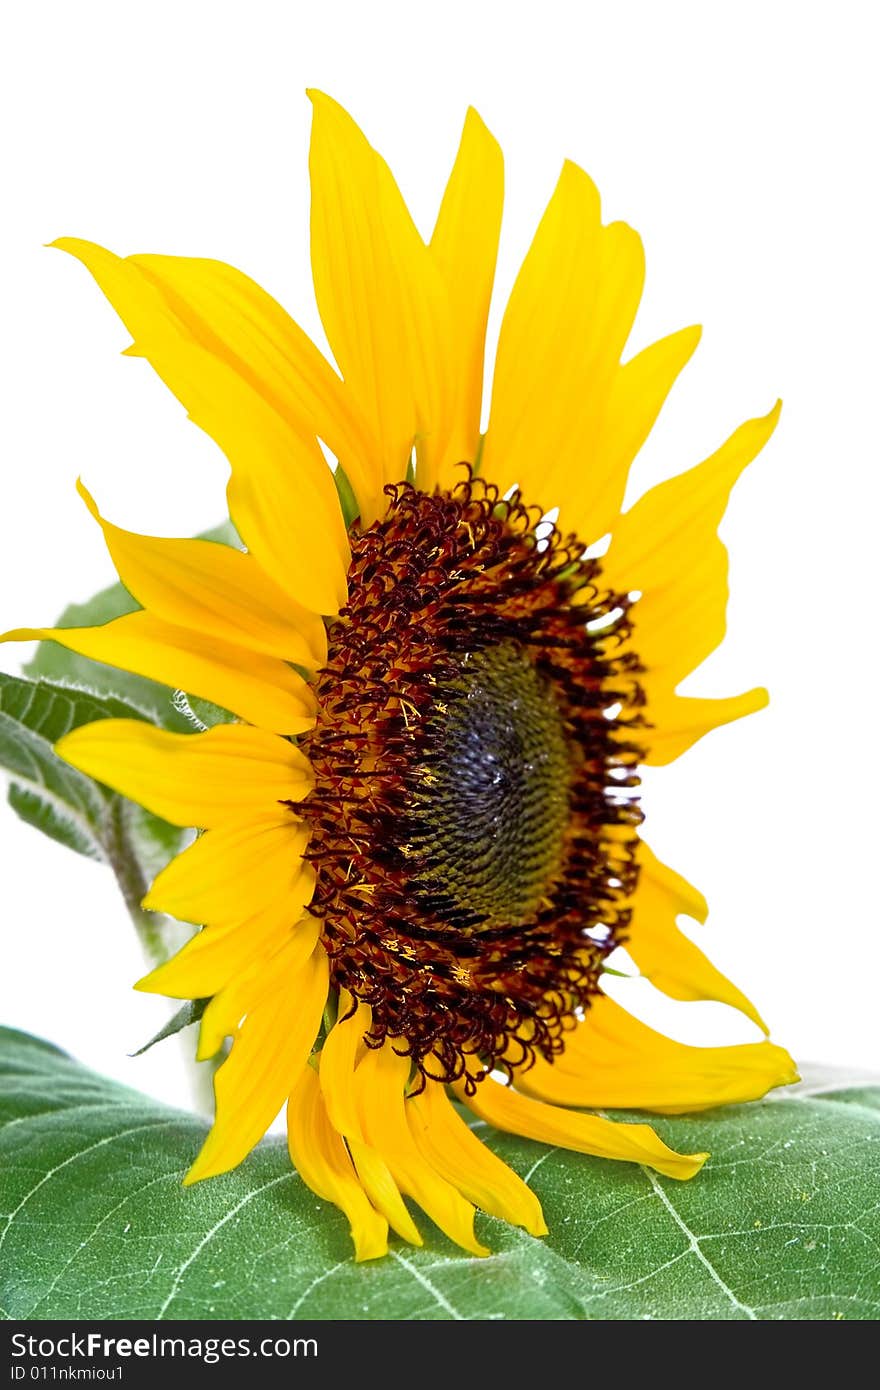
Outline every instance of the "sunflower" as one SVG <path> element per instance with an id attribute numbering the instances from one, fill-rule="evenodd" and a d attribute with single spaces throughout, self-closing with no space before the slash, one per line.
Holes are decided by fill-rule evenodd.
<path id="1" fill-rule="evenodd" d="M 741 426 L 713 456 L 621 510 L 628 469 L 700 336 L 689 327 L 620 362 L 643 287 L 642 243 L 625 223 L 602 224 L 598 192 L 585 172 L 567 162 L 518 275 L 502 322 L 486 434 L 480 432 L 484 344 L 504 194 L 501 150 L 471 109 L 429 244 L 416 230 L 389 169 L 339 104 L 313 92 L 311 248 L 317 303 L 339 373 L 270 296 L 237 270 L 212 260 L 146 255 L 122 258 L 83 240 L 58 241 L 92 273 L 154 369 L 230 461 L 229 511 L 245 547 L 138 535 L 110 523 L 80 488 L 139 610 L 96 628 L 16 630 L 9 638 L 42 638 L 214 702 L 235 717 L 189 735 L 113 718 L 73 731 L 57 747 L 69 763 L 199 837 L 155 878 L 144 905 L 202 926 L 191 941 L 136 988 L 204 1000 L 198 1058 L 229 1052 L 215 1074 L 216 1120 L 185 1181 L 216 1176 L 240 1163 L 286 1104 L 291 1159 L 310 1188 L 346 1212 L 359 1260 L 385 1253 L 389 1231 L 421 1244 L 407 1196 L 466 1251 L 486 1254 L 473 1229 L 476 1207 L 541 1235 L 546 1229 L 536 1195 L 477 1138 L 464 1113 L 524 1137 L 690 1179 L 707 1155 L 674 1153 L 649 1126 L 583 1112 L 611 1106 L 671 1113 L 755 1098 L 797 1078 L 787 1052 L 767 1041 L 728 1047 L 688 1047 L 656 1033 L 601 990 L 608 955 L 623 942 L 643 974 L 675 1000 L 722 1000 L 764 1027 L 753 1006 L 675 926 L 678 913 L 705 918 L 703 897 L 653 855 L 640 834 L 639 766 L 670 763 L 707 731 L 763 707 L 761 688 L 724 699 L 681 697 L 675 688 L 724 637 L 727 555 L 716 533 L 732 484 L 772 434 L 780 407 Z"/>

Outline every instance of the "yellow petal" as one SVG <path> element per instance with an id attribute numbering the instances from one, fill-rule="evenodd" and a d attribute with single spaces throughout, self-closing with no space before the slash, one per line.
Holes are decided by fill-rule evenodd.
<path id="1" fill-rule="evenodd" d="M 523 1181 L 496 1155 L 483 1145 L 455 1110 L 442 1083 L 428 1081 L 423 1091 L 409 1099 L 406 1108 L 411 1132 L 426 1161 L 443 1177 L 469 1200 L 487 1212 L 522 1227 L 537 1237 L 548 1233 L 538 1199 Z"/>
<path id="2" fill-rule="evenodd" d="M 648 764 L 661 765 L 674 760 L 708 730 L 757 710 L 768 701 L 761 687 L 721 701 L 676 696 L 675 687 L 713 651 L 726 633 L 727 553 L 717 533 L 733 484 L 771 436 L 782 407 L 779 402 L 767 416 L 744 423 L 713 456 L 695 468 L 653 488 L 616 522 L 609 549 L 602 562 L 603 579 L 614 590 L 641 594 L 632 610 L 632 643 L 645 670 L 638 677 L 645 693 L 648 727 L 638 735 Z"/>
<path id="3" fill-rule="evenodd" d="M 238 531 L 265 571 L 301 604 L 320 614 L 334 615 L 347 599 L 348 543 L 334 482 L 316 443 L 289 430 L 269 414 L 259 422 L 250 420 L 250 405 L 236 385 L 224 383 L 214 371 L 215 380 L 205 383 L 212 395 L 204 397 L 206 413 L 220 391 L 229 392 L 224 421 L 232 470 L 227 489 L 228 508 Z M 325 496 L 325 480 L 334 490 L 332 496 Z"/>
<path id="4" fill-rule="evenodd" d="M 357 1107 L 354 1079 L 354 1073 L 364 1037 L 371 1027 L 371 1011 L 368 1005 L 354 1001 L 347 990 L 340 988 L 338 1004 L 337 1020 L 327 1037 L 320 1055 L 320 1082 L 331 1121 L 337 1131 L 348 1139 L 363 1139 Z"/>
<path id="5" fill-rule="evenodd" d="M 283 661 L 222 642 L 217 637 L 174 626 L 146 611 L 138 611 L 118 618 L 101 626 L 84 628 L 22 628 L 0 635 L 2 640 L 51 640 L 85 656 L 200 696 L 273 733 L 296 734 L 314 726 L 315 698 L 301 676 Z"/>
<path id="6" fill-rule="evenodd" d="M 109 719 L 78 728 L 60 740 L 54 751 L 75 767 L 178 826 L 208 828 L 277 810 L 279 802 L 302 800 L 313 784 L 310 766 L 302 754 L 286 740 L 262 730 L 241 725 L 219 725 L 203 733 L 191 735 L 170 733 L 142 721 Z"/>
<path id="7" fill-rule="evenodd" d="M 232 1051 L 215 1075 L 216 1119 L 204 1145 L 184 1181 L 188 1184 L 230 1170 L 243 1160 L 274 1120 L 308 1059 L 316 1037 L 327 996 L 329 960 L 320 942 L 303 965 L 297 959 L 296 937 L 291 946 L 275 955 L 271 963 L 276 975 L 272 985 L 249 1011 L 233 1042 Z"/>
<path id="8" fill-rule="evenodd" d="M 477 1242 L 473 1231 L 474 1207 L 426 1161 L 414 1142 L 407 1123 L 404 1105 L 404 1094 L 411 1066 L 408 1058 L 398 1056 L 387 1041 L 381 1048 L 368 1049 L 356 1072 L 356 1084 L 361 1125 L 368 1143 L 381 1154 L 401 1190 L 415 1199 L 431 1218 L 455 1243 L 477 1255 L 485 1255 L 489 1252 Z"/>
<path id="9" fill-rule="evenodd" d="M 404 1239 L 416 1246 L 423 1246 L 423 1240 L 404 1202 L 399 1189 L 387 1165 L 379 1154 L 366 1143 L 355 1138 L 348 1138 L 347 1142 L 359 1178 L 370 1201 L 385 1217 L 393 1230 Z"/>
<path id="10" fill-rule="evenodd" d="M 103 531 L 107 547 L 122 582 L 139 603 L 165 622 L 313 670 L 324 663 L 327 654 L 326 627 L 317 615 L 295 603 L 261 569 L 254 557 L 225 545 L 202 540 L 150 537 L 126 531 L 104 520 L 82 482 L 77 488 Z"/>
<path id="11" fill-rule="evenodd" d="M 717 1000 L 741 1011 L 765 1032 L 769 1031 L 754 1006 L 742 992 L 707 960 L 701 951 L 677 927 L 676 918 L 683 913 L 703 923 L 708 915 L 708 907 L 702 895 L 683 878 L 657 859 L 645 842 L 641 840 L 638 851 L 639 875 L 638 886 L 631 902 L 632 918 L 626 930 L 626 948 L 644 976 L 658 989 L 678 1000 Z"/>
<path id="12" fill-rule="evenodd" d="M 633 612 L 634 642 L 647 669 L 647 680 L 670 691 L 714 650 L 724 637 L 727 594 L 727 551 L 716 534 L 734 483 L 768 440 L 779 418 L 779 404 L 765 417 L 744 423 L 715 454 L 698 466 L 651 489 L 615 523 L 609 550 L 602 563 L 603 578 L 612 588 L 624 592 L 640 591 L 641 595 Z"/>
<path id="13" fill-rule="evenodd" d="M 602 227 L 598 192 L 589 177 L 575 165 L 567 162 L 514 285 L 502 324 L 493 387 L 490 420 L 481 471 L 503 487 L 517 482 L 530 502 L 549 508 L 560 505 L 560 525 L 568 525 L 571 500 L 576 499 L 574 523 L 590 515 L 593 484 L 601 494 L 610 484 L 604 465 L 593 472 L 593 458 L 622 352 L 638 305 L 644 276 L 644 261 L 639 237 L 622 222 Z M 622 492 L 625 474 L 614 480 Z"/>
<path id="14" fill-rule="evenodd" d="M 302 857 L 311 833 L 286 807 L 277 807 L 277 814 L 209 829 L 160 872 L 142 903 L 144 907 L 202 925 L 224 927 L 290 896 L 296 886 L 304 868 Z"/>
<path id="15" fill-rule="evenodd" d="M 326 95 L 312 90 L 313 122 L 310 154 L 312 265 L 317 301 L 325 331 L 345 381 L 378 437 L 384 480 L 394 482 L 405 478 L 413 444 L 418 442 L 420 460 L 430 475 L 443 451 L 453 417 L 455 384 L 448 297 L 442 276 L 413 223 L 389 169 L 344 110 Z M 374 516 L 385 510 L 382 498 L 373 502 Z"/>
<path id="16" fill-rule="evenodd" d="M 54 244 L 76 256 L 89 269 L 133 336 L 135 353 L 147 357 L 154 369 L 186 408 L 191 418 L 217 442 L 232 466 L 229 494 L 231 513 L 242 538 L 269 575 L 298 602 L 318 613 L 334 614 L 345 599 L 349 550 L 335 485 L 316 440 L 293 421 L 282 418 L 264 396 L 229 364 L 197 341 L 141 266 L 85 241 L 65 238 Z"/>
<path id="17" fill-rule="evenodd" d="M 243 1020 L 276 986 L 281 977 L 295 974 L 303 968 L 314 950 L 320 934 L 320 925 L 314 917 L 305 912 L 299 922 L 289 922 L 279 938 L 269 943 L 262 954 L 255 953 L 239 972 L 233 975 L 219 993 L 212 998 L 201 1019 L 196 1060 L 202 1061 L 215 1056 L 226 1037 L 235 1037 Z M 284 960 L 284 969 L 280 971 L 278 962 Z"/>
<path id="18" fill-rule="evenodd" d="M 588 466 L 572 472 L 565 481 L 566 515 L 572 528 L 584 539 L 592 541 L 600 538 L 610 530 L 620 511 L 630 467 L 652 428 L 675 381 L 699 344 L 701 329 L 694 326 L 679 331 L 649 346 L 617 370 L 610 384 L 604 415 L 598 427 Z"/>
<path id="19" fill-rule="evenodd" d="M 203 999 L 219 993 L 250 969 L 256 961 L 272 954 L 281 946 L 312 896 L 314 889 L 314 873 L 306 867 L 290 896 L 228 925 L 207 927 L 190 940 L 176 955 L 137 982 L 134 989 L 182 999 Z"/>
<path id="20" fill-rule="evenodd" d="M 708 1154 L 681 1155 L 668 1148 L 649 1125 L 620 1123 L 595 1116 L 576 1113 L 532 1099 L 487 1077 L 478 1085 L 474 1097 L 465 1096 L 463 1083 L 456 1083 L 454 1088 L 463 1102 L 479 1117 L 500 1129 L 531 1139 L 599 1157 L 636 1162 L 651 1167 L 669 1177 L 684 1180 L 694 1176 L 706 1160 Z"/>
<path id="21" fill-rule="evenodd" d="M 455 466 L 461 461 L 476 461 L 480 432 L 486 327 L 498 248 L 504 192 L 503 157 L 499 146 L 474 109 L 469 107 L 456 160 L 444 194 L 430 246 L 432 256 L 441 272 L 449 295 L 456 349 L 453 367 L 457 378 L 456 413 L 444 459 L 440 460 L 436 478 L 419 473 L 418 485 L 428 492 L 437 481 L 441 487 L 452 487 L 464 474 Z"/>
<path id="22" fill-rule="evenodd" d="M 594 1000 L 584 1022 L 567 1035 L 565 1051 L 551 1064 L 539 1060 L 532 1069 L 517 1076 L 517 1084 L 525 1091 L 558 1104 L 600 1108 L 633 1108 L 673 1114 L 758 1099 L 773 1087 L 790 1084 L 799 1078 L 787 1051 L 768 1042 L 721 1047 L 696 1047 L 676 1042 L 641 1023 L 612 999 L 600 995 Z"/>
<path id="23" fill-rule="evenodd" d="M 723 698 L 704 698 L 684 697 L 654 689 L 649 691 L 648 717 L 651 727 L 637 730 L 637 740 L 646 750 L 645 763 L 652 766 L 666 765 L 678 758 L 703 736 L 717 728 L 757 712 L 766 707 L 770 697 L 764 687 L 756 687 L 739 695 Z"/>
<path id="24" fill-rule="evenodd" d="M 358 1111 L 358 1098 L 355 1076 L 357 1063 L 364 1050 L 364 1038 L 371 1026 L 371 1011 L 369 1006 L 354 1000 L 347 990 L 340 988 L 337 1011 L 337 1020 L 327 1037 L 319 1057 L 319 1080 L 329 1120 L 337 1133 L 345 1138 L 359 1177 L 371 1202 L 398 1234 L 411 1243 L 421 1245 L 422 1239 L 405 1205 L 399 1189 L 385 1160 L 366 1140 Z"/>
<path id="25" fill-rule="evenodd" d="M 366 1142 L 359 1114 L 355 1072 L 359 1058 L 364 1052 L 364 1038 L 371 1026 L 371 1011 L 369 1006 L 354 1000 L 347 990 L 340 988 L 337 1011 L 337 1021 L 327 1036 L 319 1058 L 319 1080 L 329 1120 L 339 1135 L 345 1138 L 361 1182 L 372 1203 L 385 1217 L 392 1228 L 411 1244 L 422 1245 L 422 1239 L 403 1201 L 399 1188 L 382 1156 Z"/>
<path id="26" fill-rule="evenodd" d="M 348 390 L 309 338 L 272 297 L 242 272 L 217 260 L 155 255 L 137 255 L 129 258 L 159 291 L 183 326 L 200 345 L 227 364 L 271 405 L 280 417 L 293 422 L 301 434 L 317 434 L 340 460 L 357 493 L 366 485 L 372 491 L 377 481 L 373 459 L 375 446 Z"/>
<path id="27" fill-rule="evenodd" d="M 358 1262 L 386 1254 L 388 1223 L 373 1207 L 365 1194 L 344 1144 L 329 1122 L 317 1074 L 313 1068 L 307 1064 L 292 1091 L 287 1106 L 288 1142 L 291 1158 L 301 1177 L 317 1195 L 339 1207 L 348 1218 Z"/>

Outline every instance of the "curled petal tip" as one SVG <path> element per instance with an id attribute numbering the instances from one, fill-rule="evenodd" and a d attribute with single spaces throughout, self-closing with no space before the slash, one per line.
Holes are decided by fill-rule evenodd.
<path id="1" fill-rule="evenodd" d="M 79 248 L 86 244 L 83 239 L 69 236 L 61 236 L 46 244 L 49 249 L 57 249 L 76 256 L 79 255 Z"/>
<path id="2" fill-rule="evenodd" d="M 479 111 L 472 105 L 468 105 L 465 116 L 465 127 L 474 126 L 494 139 Z"/>
<path id="3" fill-rule="evenodd" d="M 344 112 L 344 108 L 336 100 L 320 89 L 316 88 L 306 88 L 306 95 L 315 110 L 324 109 L 336 109 Z"/>
<path id="4" fill-rule="evenodd" d="M 90 513 L 94 519 L 100 521 L 100 513 L 94 498 L 85 485 L 81 477 L 78 477 L 75 484 L 77 492 L 84 502 Z"/>

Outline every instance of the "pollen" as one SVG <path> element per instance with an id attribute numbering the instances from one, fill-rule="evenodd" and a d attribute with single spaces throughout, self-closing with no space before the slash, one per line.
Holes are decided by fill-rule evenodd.
<path id="1" fill-rule="evenodd" d="M 321 918 L 333 983 L 372 1007 L 371 1045 L 390 1039 L 426 1075 L 451 1081 L 470 1074 L 469 1060 L 506 1070 L 561 1051 L 566 1031 L 595 994 L 603 961 L 624 936 L 635 878 L 640 711 L 639 663 L 630 646 L 629 598 L 602 587 L 600 568 L 575 537 L 536 531 L 542 512 L 470 475 L 452 491 L 427 496 L 404 484 L 389 489 L 385 518 L 353 536 L 348 603 L 329 630 L 329 659 L 317 677 L 318 724 L 301 742 L 315 772 L 315 789 L 294 808 L 312 827 L 309 857 L 318 877 L 311 911 Z"/>

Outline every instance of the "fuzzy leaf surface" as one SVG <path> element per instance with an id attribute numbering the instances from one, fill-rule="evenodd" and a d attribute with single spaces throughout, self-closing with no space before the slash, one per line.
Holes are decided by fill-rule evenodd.
<path id="1" fill-rule="evenodd" d="M 766 1102 L 657 1122 L 667 1140 L 686 1151 L 709 1148 L 714 1156 L 697 1180 L 681 1185 L 627 1164 L 593 1160 L 478 1127 L 477 1131 L 541 1196 L 551 1235 L 539 1241 L 486 1216 L 478 1216 L 478 1233 L 494 1254 L 480 1261 L 454 1248 L 418 1213 L 425 1248 L 415 1249 L 395 1240 L 390 1256 L 360 1266 L 353 1262 L 345 1218 L 313 1195 L 291 1169 L 283 1141 L 269 1138 L 233 1173 L 183 1190 L 180 1181 L 204 1137 L 206 1123 L 91 1073 L 44 1041 L 0 1030 L 0 1248 L 0 1313 L 9 1319 L 386 1319 L 409 1320 L 876 1319 L 880 1311 L 880 1086 L 833 1072 Z"/>

